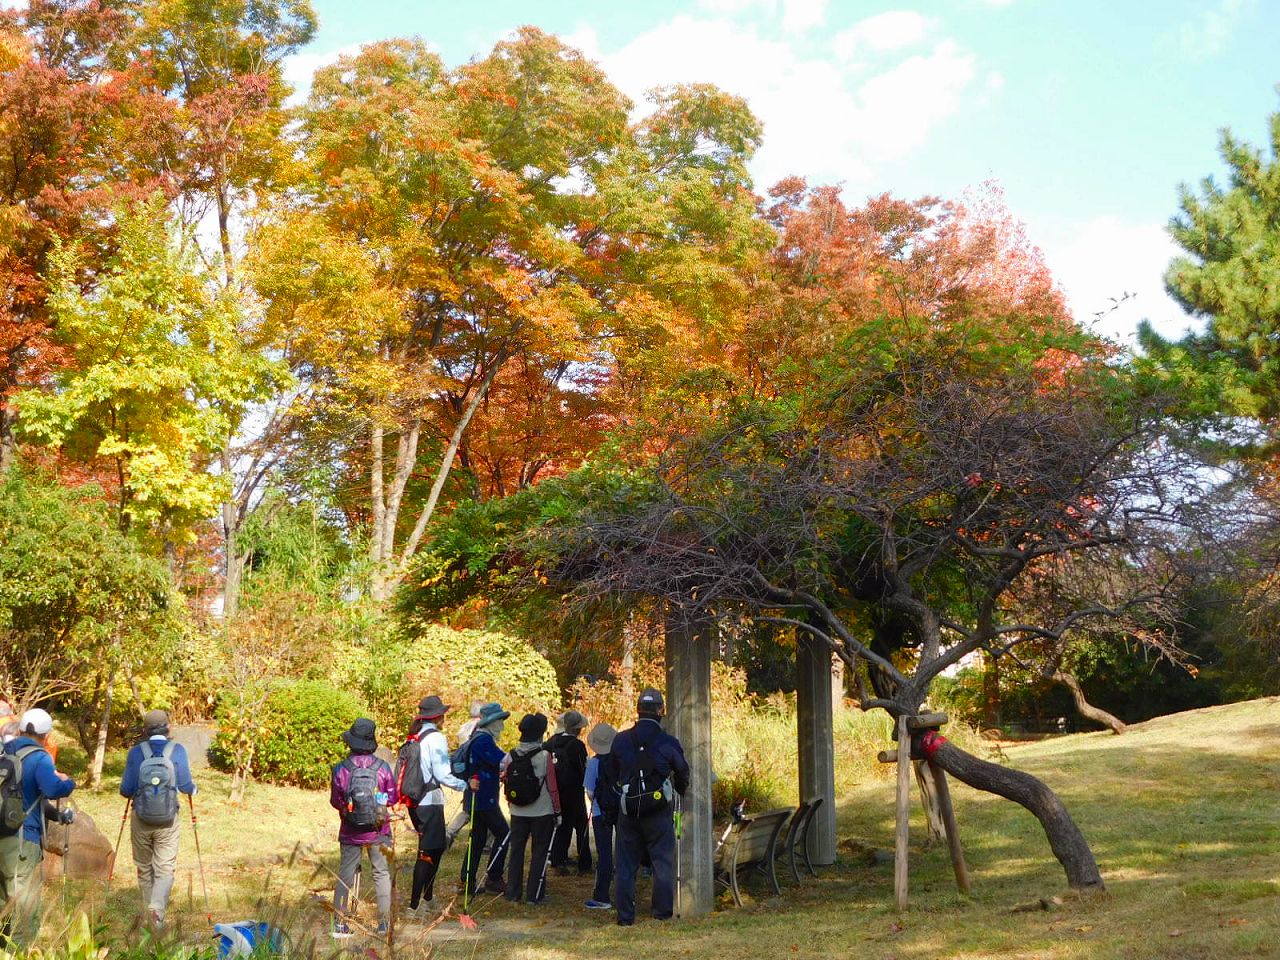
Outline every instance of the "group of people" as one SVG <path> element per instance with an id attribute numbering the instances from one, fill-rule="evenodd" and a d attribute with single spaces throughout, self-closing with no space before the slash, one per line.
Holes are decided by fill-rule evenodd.
<path id="1" fill-rule="evenodd" d="M 587 719 L 572 709 L 559 717 L 557 731 L 547 740 L 548 718 L 541 713 L 528 713 L 518 722 L 519 743 L 507 753 L 497 743 L 511 714 L 496 703 L 475 704 L 452 752 L 442 725 L 449 708 L 438 696 L 423 697 L 393 766 L 377 757 L 376 725 L 368 718 L 357 719 L 342 736 L 351 754 L 333 768 L 329 802 L 340 813 L 338 881 L 334 892 L 334 937 L 351 936 L 347 910 L 351 891 L 366 855 L 370 862 L 381 933 L 386 929 L 392 909 L 390 871 L 383 849 L 390 844 L 394 807 L 404 805 L 419 842 L 407 910 L 414 914 L 432 902 L 441 858 L 464 827 L 471 827 L 461 866 L 460 885 L 465 906 L 480 890 L 502 895 L 510 902 L 546 903 L 548 870 L 570 873 L 569 847 L 576 844 L 577 872 L 588 875 L 593 869 L 590 834 L 595 840 L 594 887 L 586 908 L 615 911 L 618 925 L 634 924 L 636 876 L 643 863 L 652 871 L 652 916 L 663 921 L 674 913 L 676 824 L 673 815 L 690 779 L 681 743 L 661 728 L 664 706 L 661 692 L 647 688 L 637 700 L 637 723 L 620 733 L 607 723 L 596 724 L 582 741 Z M 445 822 L 445 789 L 462 793 L 462 809 L 449 824 Z M 505 797 L 511 821 L 503 813 L 499 797 Z"/>
<path id="2" fill-rule="evenodd" d="M 47 712 L 36 707 L 16 718 L 7 702 L 0 701 L 0 737 L 3 741 L 0 770 L 0 947 L 26 947 L 36 940 L 40 925 L 46 823 L 73 824 L 75 811 L 63 808 L 60 802 L 74 793 L 76 782 L 58 769 L 51 739 L 53 720 Z M 169 717 L 157 709 L 144 717 L 144 739 L 129 750 L 120 788 L 130 819 L 131 847 L 144 909 L 152 927 L 162 927 L 175 876 L 179 844 L 178 793 L 195 794 L 186 749 L 169 739 Z"/>
<path id="3" fill-rule="evenodd" d="M 460 871 L 464 904 L 482 890 L 537 905 L 547 902 L 547 872 L 570 873 L 570 847 L 575 845 L 577 872 L 596 875 L 587 909 L 615 910 L 618 925 L 634 924 L 636 876 L 642 864 L 652 871 L 652 916 L 662 921 L 674 915 L 676 808 L 690 781 L 681 743 L 661 728 L 664 706 L 661 692 L 647 688 L 638 698 L 636 724 L 620 733 L 607 723 L 597 723 L 582 741 L 588 720 L 572 709 L 559 716 L 555 735 L 545 739 L 550 721 L 541 713 L 528 713 L 519 722 L 519 744 L 507 753 L 497 743 L 511 714 L 496 703 L 475 703 L 452 752 L 442 725 L 449 708 L 438 696 L 423 697 L 393 766 L 379 757 L 375 721 L 360 717 L 341 736 L 350 754 L 332 770 L 330 803 L 340 813 L 338 881 L 334 893 L 334 937 L 350 936 L 348 901 L 365 857 L 370 861 L 381 932 L 385 932 L 392 910 L 390 868 L 383 850 L 390 844 L 394 808 L 403 805 L 418 841 L 408 908 L 414 914 L 432 903 L 440 859 L 465 827 L 470 829 Z M 52 717 L 40 708 L 17 716 L 0 700 L 0 947 L 30 945 L 38 935 L 46 822 L 72 824 L 75 814 L 60 803 L 76 789 L 75 781 L 57 769 L 51 743 Z M 170 738 L 169 716 L 157 709 L 144 716 L 143 738 L 129 750 L 120 786 L 130 827 L 131 847 L 146 921 L 154 928 L 163 927 L 178 860 L 180 796 L 197 793 L 185 748 Z M 445 790 L 462 793 L 462 810 L 446 824 Z M 503 814 L 500 797 L 505 797 L 510 823 Z"/>

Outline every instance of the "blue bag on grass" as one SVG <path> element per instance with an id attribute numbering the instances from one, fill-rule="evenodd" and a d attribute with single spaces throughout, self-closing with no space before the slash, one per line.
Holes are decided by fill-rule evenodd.
<path id="1" fill-rule="evenodd" d="M 285 938 L 283 932 L 264 922 L 247 920 L 233 923 L 213 925 L 218 942 L 218 958 L 230 958 L 282 954 L 285 947 Z"/>

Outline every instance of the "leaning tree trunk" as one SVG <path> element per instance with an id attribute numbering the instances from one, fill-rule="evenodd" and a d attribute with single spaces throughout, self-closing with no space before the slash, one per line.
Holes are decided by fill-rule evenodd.
<path id="1" fill-rule="evenodd" d="M 1075 676 L 1062 670 L 1055 670 L 1048 674 L 1050 679 L 1067 687 L 1072 694 L 1077 712 L 1083 717 L 1108 728 L 1116 735 L 1126 733 L 1127 727 L 1125 723 L 1110 713 L 1089 703 L 1085 697 L 1081 685 Z"/>
<path id="2" fill-rule="evenodd" d="M 960 749 L 936 734 L 921 732 L 912 737 L 912 757 L 928 758 L 957 779 L 978 790 L 993 793 L 1022 805 L 1038 818 L 1044 829 L 1053 852 L 1065 870 L 1069 886 L 1076 890 L 1102 890 L 1104 886 L 1096 861 L 1085 838 L 1059 798 L 1042 782 L 1031 775 L 982 760 Z"/>

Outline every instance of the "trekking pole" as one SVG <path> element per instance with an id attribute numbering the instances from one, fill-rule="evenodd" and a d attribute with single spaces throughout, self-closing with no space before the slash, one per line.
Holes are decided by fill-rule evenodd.
<path id="1" fill-rule="evenodd" d="M 64 828 L 64 841 L 62 851 L 62 896 L 64 913 L 66 911 L 67 899 L 68 864 L 70 831 L 70 824 L 63 819 L 62 799 L 58 799 L 56 805 L 58 817 Z"/>
<path id="2" fill-rule="evenodd" d="M 194 803 L 192 794 L 187 794 L 193 831 L 193 835 L 196 849 L 203 896 L 206 908 L 207 921 L 212 924 L 212 916 L 199 838 L 196 814 L 194 808 Z"/>
<path id="3" fill-rule="evenodd" d="M 471 888 L 474 884 L 471 872 L 471 866 L 474 848 L 474 828 L 477 799 L 473 792 L 469 821 L 469 829 L 468 844 L 464 867 L 463 886 L 464 907 L 463 912 L 465 916 L 469 911 L 469 901 L 471 893 Z"/>
<path id="4" fill-rule="evenodd" d="M 682 797 L 677 791 L 674 795 L 674 818 L 676 859 L 675 896 L 675 913 L 677 917 L 682 917 L 682 888 L 683 884 L 681 851 L 682 829 Z"/>
<path id="5" fill-rule="evenodd" d="M 132 798 L 126 798 L 126 805 L 122 816 L 121 823 L 111 865 L 108 872 L 107 881 L 107 891 L 109 892 L 115 866 L 118 859 L 118 855 L 125 827 L 131 806 Z"/>
<path id="6" fill-rule="evenodd" d="M 540 901 L 545 894 L 546 880 L 549 865 L 557 834 L 560 828 L 560 824 L 555 824 L 550 838 L 546 857 L 543 864 L 540 880 L 535 901 Z"/>

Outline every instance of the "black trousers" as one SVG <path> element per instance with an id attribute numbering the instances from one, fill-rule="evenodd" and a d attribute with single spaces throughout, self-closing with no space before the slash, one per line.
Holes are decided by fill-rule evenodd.
<path id="1" fill-rule="evenodd" d="M 418 835 L 418 852 L 413 874 L 410 908 L 416 908 L 423 899 L 430 901 L 434 898 L 433 888 L 441 857 L 446 847 L 444 840 L 444 819 L 442 806 L 419 806 L 409 808 L 411 822 Z"/>
<path id="2" fill-rule="evenodd" d="M 675 834 L 670 810 L 639 818 L 618 815 L 615 846 L 616 864 L 615 904 L 618 923 L 627 924 L 634 922 L 636 909 L 635 899 L 636 873 L 644 857 L 648 856 L 653 871 L 651 913 L 655 918 L 665 920 L 672 916 L 674 907 L 675 859 Z"/>
<path id="3" fill-rule="evenodd" d="M 551 849 L 551 865 L 555 867 L 564 867 L 568 865 L 570 842 L 576 839 L 577 863 L 579 873 L 590 873 L 593 864 L 588 831 L 588 821 L 584 809 L 579 816 L 562 813 L 562 822 Z"/>
<path id="4" fill-rule="evenodd" d="M 498 808 L 476 810 L 467 849 L 464 854 L 462 878 L 468 896 L 474 896 L 477 872 L 483 867 L 489 866 L 484 880 L 497 883 L 502 879 L 507 852 L 507 842 L 510 830 L 506 820 Z M 484 859 L 484 848 L 491 834 L 495 842 L 495 854 L 490 867 Z"/>
<path id="5" fill-rule="evenodd" d="M 510 860 L 506 888 L 506 899 L 514 901 L 520 900 L 526 845 L 532 838 L 532 849 L 527 882 L 525 886 L 525 898 L 531 903 L 540 902 L 546 895 L 546 870 L 554 826 L 554 815 L 526 817 L 512 815 L 509 856 Z"/>

